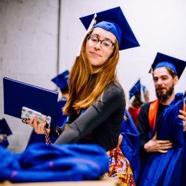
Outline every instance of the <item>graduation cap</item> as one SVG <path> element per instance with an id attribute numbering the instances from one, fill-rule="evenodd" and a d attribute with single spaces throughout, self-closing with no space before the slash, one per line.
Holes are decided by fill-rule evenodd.
<path id="1" fill-rule="evenodd" d="M 140 78 L 129 91 L 129 98 L 130 100 L 133 96 L 140 95 L 141 94 L 141 90 L 142 86 L 140 80 Z"/>
<path id="2" fill-rule="evenodd" d="M 0 120 L 0 134 L 4 134 L 8 136 L 12 134 L 12 132 L 9 126 L 8 125 L 8 124 L 4 118 L 3 118 L 1 119 Z"/>
<path id="3" fill-rule="evenodd" d="M 15 80 L 10 78 L 5 77 L 3 78 L 4 98 L 4 113 L 18 118 L 21 118 L 21 114 L 23 107 L 26 107 L 30 109 L 34 110 L 52 118 L 52 122 L 55 122 L 55 119 L 56 113 L 55 113 L 57 105 L 58 93 L 54 91 L 37 86 L 33 85 L 23 82 Z"/>
<path id="4" fill-rule="evenodd" d="M 139 44 L 134 34 L 125 17 L 120 7 L 116 7 L 116 8 L 109 9 L 104 11 L 93 14 L 83 17 L 79 18 L 86 29 L 87 30 L 91 27 L 92 29 L 92 22 L 96 21 L 95 22 L 95 24 L 93 26 L 93 28 L 99 27 L 112 33 L 115 35 L 118 41 L 120 50 L 131 48 L 139 46 Z"/>
<path id="5" fill-rule="evenodd" d="M 183 72 L 186 65 L 186 61 L 181 60 L 167 55 L 161 53 L 157 53 L 157 54 L 152 65 L 151 66 L 150 73 L 153 70 L 158 69 L 156 68 L 164 67 L 168 68 L 174 72 L 178 77 L 179 79 L 180 77 Z"/>
<path id="6" fill-rule="evenodd" d="M 51 81 L 57 85 L 60 89 L 66 91 L 64 90 L 68 90 L 68 84 L 69 72 L 70 71 L 66 70 L 65 71 L 60 74 L 59 74 L 51 80 Z"/>

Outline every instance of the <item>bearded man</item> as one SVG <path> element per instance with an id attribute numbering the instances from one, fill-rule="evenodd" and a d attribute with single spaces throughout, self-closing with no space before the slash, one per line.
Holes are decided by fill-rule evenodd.
<path id="1" fill-rule="evenodd" d="M 147 186 L 148 185 L 160 186 L 181 185 L 183 182 L 184 177 L 182 174 L 186 169 L 186 165 L 182 165 L 185 161 L 186 157 L 185 133 L 186 129 L 186 109 L 184 112 L 183 106 L 184 94 L 180 93 L 176 94 L 174 88 L 180 77 L 186 65 L 186 62 L 166 55 L 164 54 L 158 53 L 152 65 L 151 70 L 156 92 L 157 100 L 144 104 L 141 109 L 138 119 L 138 128 L 140 135 L 140 143 L 142 156 L 142 175 L 140 176 L 139 185 Z"/>

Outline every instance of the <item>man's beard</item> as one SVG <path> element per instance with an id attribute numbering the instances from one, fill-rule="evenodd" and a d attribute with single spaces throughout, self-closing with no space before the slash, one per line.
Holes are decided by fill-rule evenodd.
<path id="1" fill-rule="evenodd" d="M 173 94 L 174 90 L 174 86 L 171 86 L 165 93 L 159 92 L 156 90 L 156 94 L 157 98 L 161 101 L 167 101 L 169 97 Z"/>

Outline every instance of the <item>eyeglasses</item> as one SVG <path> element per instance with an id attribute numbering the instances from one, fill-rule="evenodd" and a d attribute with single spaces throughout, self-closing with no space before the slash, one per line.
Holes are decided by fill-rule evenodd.
<path id="1" fill-rule="evenodd" d="M 90 36 L 89 34 L 88 40 L 92 42 L 93 44 L 97 44 L 100 43 L 101 47 L 104 49 L 110 49 L 114 47 L 115 46 L 115 42 L 114 44 L 111 40 L 107 38 L 103 40 L 100 40 L 98 35 L 96 34 L 91 34 Z"/>

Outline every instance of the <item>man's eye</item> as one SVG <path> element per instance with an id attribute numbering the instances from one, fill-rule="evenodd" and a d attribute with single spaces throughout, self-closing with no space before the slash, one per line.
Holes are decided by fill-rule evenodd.
<path id="1" fill-rule="evenodd" d="M 157 78 L 153 78 L 153 79 L 155 83 L 158 79 Z"/>
<path id="2" fill-rule="evenodd" d="M 162 77 L 162 80 L 167 80 L 169 78 L 165 77 Z"/>

